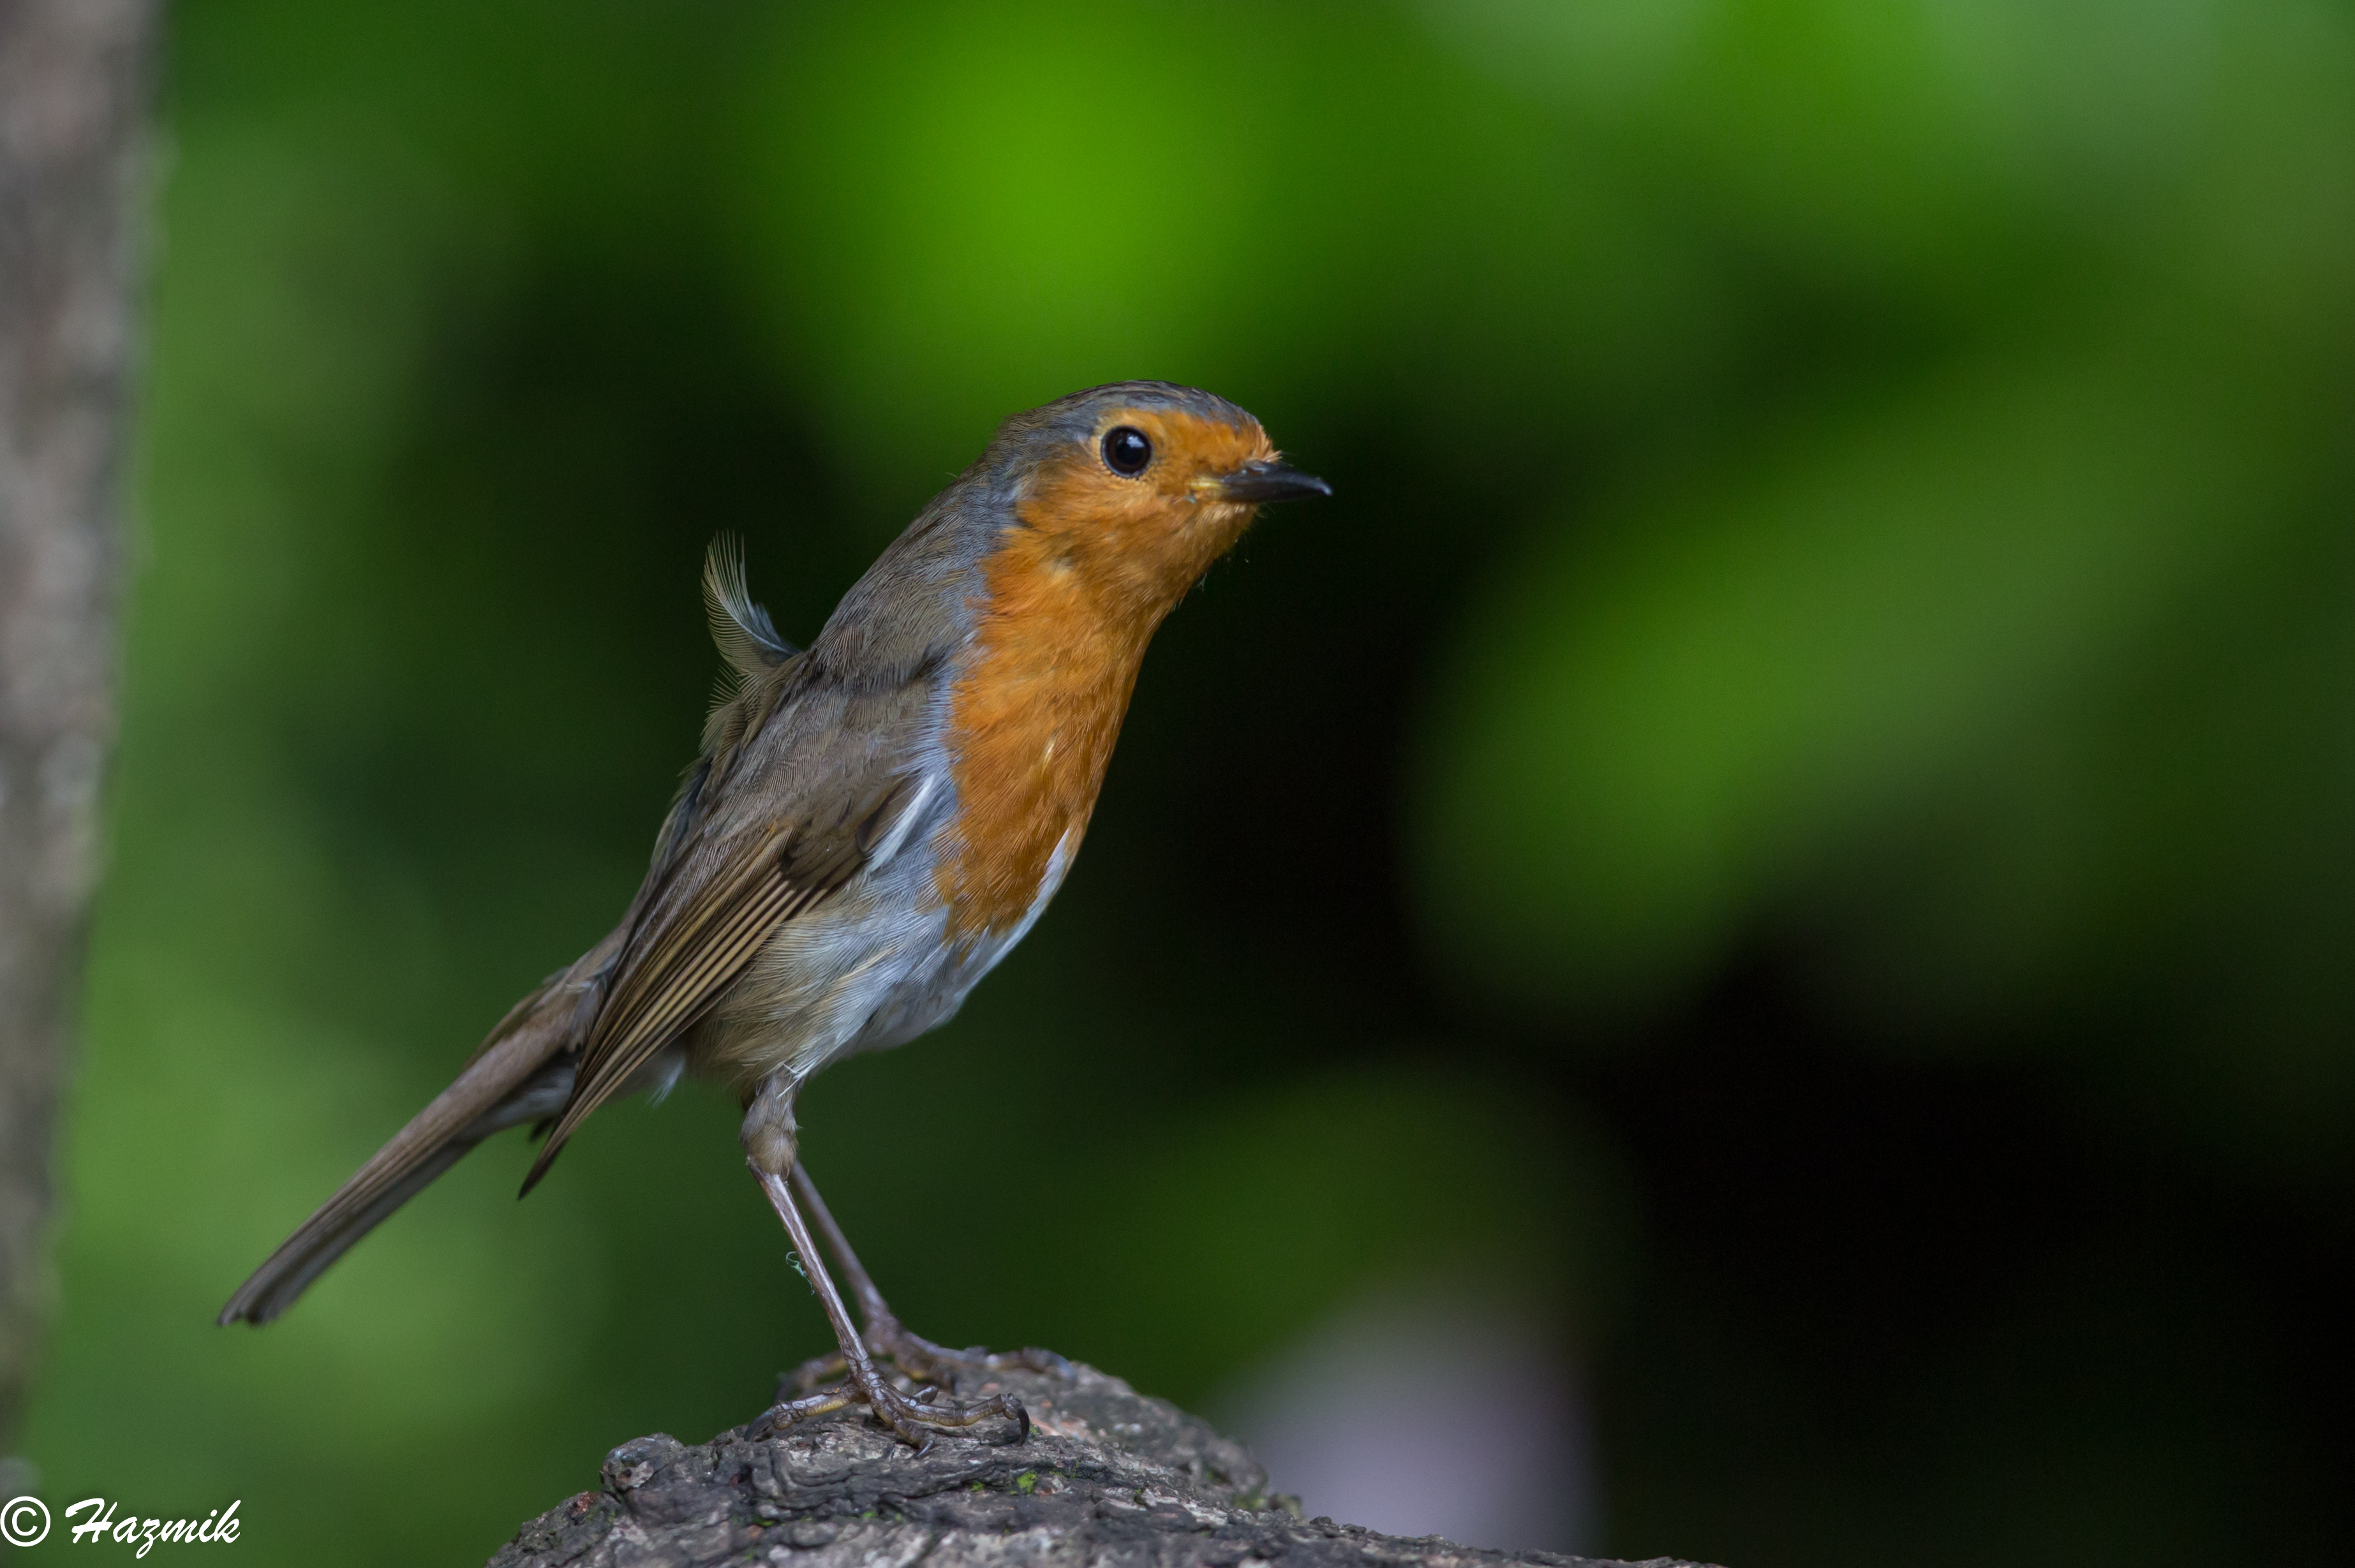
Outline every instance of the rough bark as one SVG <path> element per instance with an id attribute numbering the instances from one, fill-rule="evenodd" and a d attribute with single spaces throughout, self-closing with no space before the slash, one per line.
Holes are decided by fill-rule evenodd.
<path id="1" fill-rule="evenodd" d="M 966 1398 L 1010 1388 L 1031 1413 L 1033 1435 L 1020 1445 L 943 1435 L 920 1455 L 853 1409 L 757 1443 L 733 1429 L 698 1447 L 660 1434 L 621 1445 L 605 1458 L 601 1489 L 581 1493 L 529 1523 L 490 1561 L 491 1568 L 689 1568 L 719 1563 L 794 1564 L 798 1568 L 1468 1568 L 1532 1563 L 1571 1568 L 1591 1560 L 1462 1547 L 1437 1538 L 1404 1540 L 1299 1514 L 1296 1503 L 1268 1491 L 1268 1477 L 1246 1449 L 1165 1402 L 1139 1396 L 1116 1378 L 1078 1366 L 1071 1377 L 1010 1372 L 961 1389 Z M 1660 1558 L 1644 1568 L 1689 1568 Z"/>
<path id="2" fill-rule="evenodd" d="M 0 1448 L 11 1439 L 48 1300 L 44 1243 L 51 1199 L 52 1124 L 88 896 L 95 872 L 99 772 L 111 736 L 114 594 L 120 554 L 115 493 L 133 343 L 131 288 L 138 172 L 155 11 L 149 0 L 0 0 Z"/>

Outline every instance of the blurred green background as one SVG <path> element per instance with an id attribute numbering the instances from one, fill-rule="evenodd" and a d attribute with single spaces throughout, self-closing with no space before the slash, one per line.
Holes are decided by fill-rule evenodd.
<path id="1" fill-rule="evenodd" d="M 797 639 L 1007 411 L 1132 375 L 1201 383 L 1245 404 L 1337 498 L 1277 511 L 1171 620 L 1150 656 L 1087 851 L 1051 914 L 945 1033 L 825 1076 L 804 1103 L 811 1166 L 904 1315 L 949 1342 L 1044 1343 L 1194 1402 L 1366 1292 L 1449 1277 L 1523 1304 L 1576 1371 L 1600 1479 L 1584 1549 L 1782 1565 L 2346 1561 L 2355 1521 L 2355 14 L 2298 0 L 1481 0 L 1427 5 L 183 1 L 171 10 L 123 735 L 66 1152 L 60 1309 L 23 1447 L 52 1503 L 101 1492 L 153 1514 L 243 1501 L 240 1563 L 474 1562 L 642 1431 L 700 1439 L 747 1418 L 826 1333 L 708 1090 L 606 1110 L 527 1204 L 516 1137 L 468 1159 L 263 1333 L 212 1328 L 218 1304 L 271 1246 L 436 1089 L 515 997 L 601 933 L 633 889 L 715 675 L 694 581 L 712 533 L 747 535 L 754 589 Z"/>

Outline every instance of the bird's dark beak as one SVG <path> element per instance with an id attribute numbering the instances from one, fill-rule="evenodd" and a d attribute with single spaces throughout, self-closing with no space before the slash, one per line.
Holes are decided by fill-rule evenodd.
<path id="1" fill-rule="evenodd" d="M 1278 460 L 1255 461 L 1217 480 L 1214 488 L 1220 499 L 1231 502 L 1265 503 L 1313 496 L 1330 496 L 1332 488 L 1326 481 L 1293 468 Z"/>

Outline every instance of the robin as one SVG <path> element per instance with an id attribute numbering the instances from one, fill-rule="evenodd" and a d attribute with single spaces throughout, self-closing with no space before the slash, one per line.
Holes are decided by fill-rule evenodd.
<path id="1" fill-rule="evenodd" d="M 722 1081 L 743 1098 L 742 1147 L 831 1323 L 840 1355 L 810 1364 L 755 1425 L 761 1433 L 857 1402 L 911 1444 L 997 1415 L 1028 1434 L 1028 1414 L 1008 1393 L 970 1405 L 901 1392 L 877 1366 L 887 1358 L 914 1383 L 952 1386 L 962 1371 L 1060 1364 L 1047 1352 L 950 1351 L 906 1330 L 862 1267 L 796 1156 L 795 1097 L 811 1075 L 844 1055 L 899 1045 L 949 1020 L 969 991 L 1031 928 L 1067 875 L 1088 824 L 1146 648 L 1157 624 L 1270 502 L 1331 492 L 1325 483 L 1286 465 L 1250 413 L 1200 389 L 1142 380 L 1082 391 L 1005 421 L 980 459 L 932 501 L 848 592 L 807 650 L 789 646 L 746 590 L 741 553 L 724 539 L 708 555 L 703 583 L 711 628 L 728 672 L 643 884 L 614 930 L 508 1011 L 452 1083 L 344 1184 L 237 1290 L 218 1320 L 268 1323 L 361 1237 L 493 1133 L 527 1123 L 548 1133 L 522 1188 L 528 1193 L 585 1117 L 617 1093 L 666 1089 L 685 1072 Z M 814 1245 L 813 1222 L 858 1298 L 860 1331 Z"/>

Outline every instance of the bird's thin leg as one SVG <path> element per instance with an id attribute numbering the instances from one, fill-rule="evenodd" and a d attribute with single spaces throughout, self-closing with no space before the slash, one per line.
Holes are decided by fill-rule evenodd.
<path id="1" fill-rule="evenodd" d="M 978 1347 L 959 1350 L 939 1346 L 905 1328 L 859 1261 L 802 1163 L 797 1159 L 791 1173 L 791 1185 L 858 1299 L 864 1322 L 862 1343 L 871 1356 L 889 1357 L 904 1373 L 920 1381 L 953 1387 L 955 1373 L 1015 1370 L 1069 1374 L 1070 1362 L 1052 1351 L 1031 1348 L 995 1354 Z M 847 1359 L 839 1354 L 812 1359 L 789 1376 L 797 1392 L 807 1396 L 822 1383 L 848 1371 Z"/>
<path id="2" fill-rule="evenodd" d="M 797 1158 L 790 1176 L 791 1184 L 826 1246 L 840 1266 L 870 1330 L 880 1322 L 897 1322 L 896 1317 L 856 1254 L 806 1170 L 805 1162 Z"/>
<path id="3" fill-rule="evenodd" d="M 797 1421 L 861 1401 L 900 1437 L 921 1449 L 929 1446 L 932 1435 L 926 1428 L 970 1426 L 993 1415 L 1007 1417 L 1018 1424 L 1013 1442 L 1027 1438 L 1030 1425 L 1027 1411 L 1011 1394 L 1002 1392 L 968 1407 L 935 1402 L 929 1397 L 915 1400 L 899 1392 L 880 1374 L 850 1322 L 849 1312 L 819 1255 L 785 1179 L 755 1165 L 751 1167 L 787 1232 L 836 1335 L 849 1374 L 847 1384 L 807 1398 L 779 1402 L 754 1423 L 747 1435 L 759 1439 Z"/>

